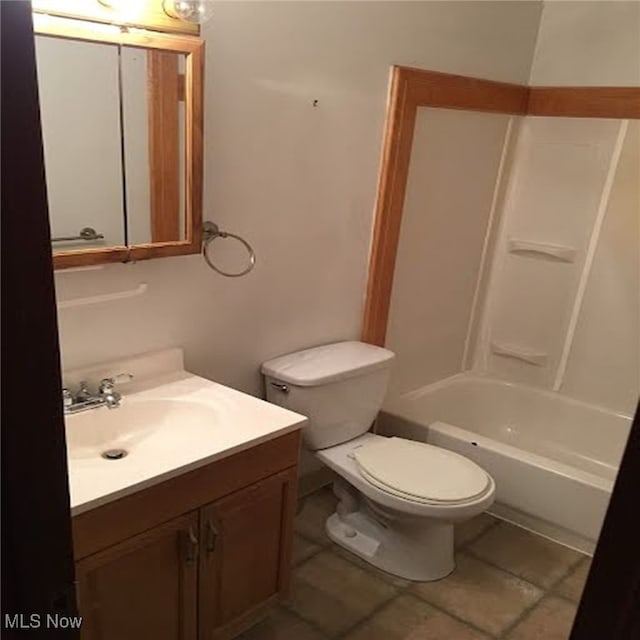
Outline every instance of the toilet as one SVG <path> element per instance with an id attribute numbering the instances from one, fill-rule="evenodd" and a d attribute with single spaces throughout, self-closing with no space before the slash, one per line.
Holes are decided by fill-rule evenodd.
<path id="1" fill-rule="evenodd" d="M 396 437 L 383 437 L 369 431 L 382 405 L 387 388 L 394 353 L 386 349 L 357 341 L 348 341 L 313 348 L 279 357 L 264 363 L 262 367 L 269 401 L 307 416 L 310 422 L 303 429 L 303 445 L 339 476 L 333 488 L 339 502 L 334 513 L 326 521 L 326 530 L 331 540 L 384 571 L 409 580 L 432 581 L 448 575 L 454 568 L 454 544 L 453 525 L 484 512 L 494 502 L 495 484 L 491 476 L 475 463 L 461 455 L 436 446 Z"/>

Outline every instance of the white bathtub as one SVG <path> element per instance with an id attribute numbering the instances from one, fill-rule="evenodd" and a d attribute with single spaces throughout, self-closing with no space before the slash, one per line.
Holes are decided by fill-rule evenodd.
<path id="1" fill-rule="evenodd" d="M 629 431 L 632 417 L 530 387 L 465 373 L 447 379 L 387 402 L 379 420 L 379 431 L 425 441 L 456 451 L 474 460 L 491 474 L 497 485 L 496 502 L 491 512 L 590 554 L 598 537 Z"/>

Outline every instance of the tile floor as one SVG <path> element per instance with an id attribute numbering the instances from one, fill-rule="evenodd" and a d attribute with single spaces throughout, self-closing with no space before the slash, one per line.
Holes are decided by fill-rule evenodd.
<path id="1" fill-rule="evenodd" d="M 241 636 L 242 640 L 450 640 L 567 640 L 589 567 L 590 558 L 485 514 L 456 528 L 457 568 L 451 575 L 439 581 L 428 583 L 414 583 L 382 573 L 330 541 L 324 532 L 324 521 L 334 511 L 335 499 L 330 490 L 324 489 L 305 499 L 296 518 L 293 561 L 295 566 L 290 597 L 263 621 Z"/>

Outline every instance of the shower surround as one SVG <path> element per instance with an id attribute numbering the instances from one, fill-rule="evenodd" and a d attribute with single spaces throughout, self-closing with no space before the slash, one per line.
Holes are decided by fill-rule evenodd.
<path id="1" fill-rule="evenodd" d="M 477 202 L 486 225 L 465 239 L 467 250 L 456 256 L 455 242 L 462 232 L 457 224 L 443 225 L 433 202 L 418 204 L 420 166 L 428 137 L 421 148 L 420 119 L 438 118 L 434 109 L 419 113 L 391 301 L 387 346 L 398 353 L 397 371 L 379 423 L 380 431 L 425 441 L 460 452 L 482 465 L 498 482 L 495 514 L 586 552 L 592 552 L 601 527 L 640 388 L 640 184 L 640 121 L 597 118 L 510 117 L 502 148 L 498 149 L 502 129 L 494 135 L 494 145 L 485 149 L 485 171 L 493 171 L 493 196 Z M 464 287 L 434 285 L 416 260 L 419 227 L 433 234 L 426 241 L 456 257 L 452 262 Z M 437 312 L 448 306 L 459 314 L 448 323 L 438 321 Z M 413 274 L 422 273 L 429 289 L 415 296 L 421 282 Z M 478 116 L 463 112 L 452 116 L 462 120 Z M 438 350 L 425 336 L 438 335 Z M 442 151 L 454 155 L 463 151 L 459 147 Z M 444 274 L 447 282 L 456 283 L 453 274 Z M 473 272 L 475 286 L 469 287 L 469 274 Z M 480 187 L 467 177 L 477 194 Z M 496 124 L 487 120 L 485 131 Z"/>

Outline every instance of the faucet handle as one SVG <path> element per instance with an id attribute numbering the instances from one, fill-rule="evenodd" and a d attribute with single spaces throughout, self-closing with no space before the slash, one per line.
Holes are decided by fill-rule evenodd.
<path id="1" fill-rule="evenodd" d="M 106 393 L 112 391 L 116 383 L 117 384 L 124 383 L 128 382 L 132 380 L 134 376 L 129 373 L 120 373 L 108 378 L 105 378 L 100 381 L 98 389 L 100 393 Z"/>
<path id="2" fill-rule="evenodd" d="M 89 389 L 87 380 L 84 380 L 79 383 L 79 387 L 76 396 L 76 401 L 81 402 L 86 400 L 90 398 L 92 394 Z"/>
<path id="3" fill-rule="evenodd" d="M 63 404 L 64 407 L 68 407 L 74 404 L 74 400 L 72 394 L 68 388 L 64 387 L 62 390 L 62 394 Z"/>

